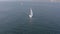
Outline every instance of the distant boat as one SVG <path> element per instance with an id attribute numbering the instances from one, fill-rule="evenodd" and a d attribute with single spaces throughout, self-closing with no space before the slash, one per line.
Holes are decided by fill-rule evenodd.
<path id="1" fill-rule="evenodd" d="M 32 18 L 33 14 L 32 8 L 30 8 L 30 11 L 29 18 Z"/>

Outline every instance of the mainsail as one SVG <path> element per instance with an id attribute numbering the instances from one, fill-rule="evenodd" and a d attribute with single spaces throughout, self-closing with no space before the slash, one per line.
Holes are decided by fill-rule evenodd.
<path id="1" fill-rule="evenodd" d="M 31 19 L 33 15 L 32 8 L 30 8 L 30 12 L 29 16 Z"/>

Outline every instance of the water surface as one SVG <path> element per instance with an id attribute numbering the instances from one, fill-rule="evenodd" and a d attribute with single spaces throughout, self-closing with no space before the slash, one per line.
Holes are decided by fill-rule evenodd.
<path id="1" fill-rule="evenodd" d="M 35 3 L 31 2 L 22 2 L 23 3 L 21 6 L 21 2 L 4 2 L 0 2 L 0 34 L 60 34 L 60 4 L 59 6 L 60 3 L 37 3 L 33 2 Z M 29 19 L 28 14 L 29 16 L 29 8 L 32 8 L 34 14 L 32 18 L 33 19 Z"/>

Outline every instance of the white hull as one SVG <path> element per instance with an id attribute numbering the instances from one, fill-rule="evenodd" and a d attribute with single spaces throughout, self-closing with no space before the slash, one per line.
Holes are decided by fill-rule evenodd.
<path id="1" fill-rule="evenodd" d="M 33 16 L 29 15 L 30 18 L 33 18 L 31 17 Z"/>

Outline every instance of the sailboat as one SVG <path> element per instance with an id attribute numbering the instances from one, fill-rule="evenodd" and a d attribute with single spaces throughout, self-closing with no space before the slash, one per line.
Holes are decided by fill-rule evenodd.
<path id="1" fill-rule="evenodd" d="M 33 14 L 32 8 L 30 8 L 30 11 L 29 18 L 32 18 Z"/>

